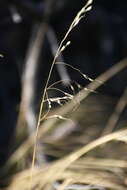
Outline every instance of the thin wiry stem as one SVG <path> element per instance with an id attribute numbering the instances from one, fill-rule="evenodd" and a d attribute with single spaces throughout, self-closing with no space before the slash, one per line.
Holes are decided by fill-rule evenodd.
<path id="1" fill-rule="evenodd" d="M 43 103 L 46 95 L 46 91 L 47 87 L 50 77 L 48 76 L 49 79 L 47 81 L 44 89 L 44 93 L 42 99 L 42 101 L 40 107 L 39 115 L 38 117 L 36 130 L 35 134 L 35 138 L 33 152 L 32 160 L 31 169 L 31 183 L 32 181 L 32 175 L 33 171 L 32 173 L 35 163 L 35 161 L 37 149 L 37 143 L 38 145 L 37 141 L 39 128 L 41 120 L 41 115 L 43 107 Z M 47 0 L 46 3 L 44 14 L 44 19 L 45 19 L 41 24 L 42 27 L 44 27 L 44 29 L 42 28 L 40 28 L 40 30 L 42 29 L 45 30 L 40 32 L 44 32 L 42 33 L 46 34 L 46 32 L 48 29 L 48 23 L 50 15 L 52 11 L 53 5 L 54 7 L 55 0 Z M 38 34 L 39 36 L 39 33 Z"/>
<path id="2" fill-rule="evenodd" d="M 40 108 L 37 124 L 36 132 L 35 137 L 35 142 L 33 154 L 32 164 L 32 168 L 34 167 L 35 159 L 36 155 L 37 143 L 39 128 L 41 123 L 41 119 L 42 121 L 45 117 L 44 115 L 42 119 L 41 117 L 43 110 L 44 102 L 48 86 L 51 76 L 54 66 L 59 55 L 60 55 L 61 49 L 62 48 L 64 43 L 72 30 L 79 22 L 85 15 L 87 11 L 88 11 L 91 9 L 88 10 L 88 7 L 91 6 L 92 2 L 92 0 L 88 0 L 88 1 L 84 7 L 80 10 L 74 19 L 67 32 L 61 42 L 59 46 L 55 56 L 52 63 L 49 73 L 46 83 L 44 90 L 44 93 L 43 94 L 41 103 Z"/>

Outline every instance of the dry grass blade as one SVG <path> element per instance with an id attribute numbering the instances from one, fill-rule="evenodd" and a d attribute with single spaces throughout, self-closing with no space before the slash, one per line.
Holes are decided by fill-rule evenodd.
<path id="1" fill-rule="evenodd" d="M 47 183 L 52 182 L 60 178 L 60 177 L 67 168 L 69 168 L 69 166 L 77 160 L 83 155 L 94 149 L 99 146 L 113 140 L 117 140 L 117 138 L 119 138 L 127 136 L 127 129 L 120 131 L 107 135 L 96 140 L 86 145 L 77 151 L 74 152 L 62 159 L 53 164 L 44 172 L 44 170 L 41 171 L 41 170 L 34 172 L 33 170 L 33 180 L 31 184 L 32 186 L 30 187 L 34 187 L 36 183 L 37 184 L 40 183 L 43 188 Z M 27 185 L 28 185 L 30 176 L 30 170 L 27 171 L 22 174 L 22 173 L 17 177 L 16 175 L 16 179 L 13 182 L 11 187 L 13 187 L 14 189 L 18 189 L 23 183 L 24 185 L 24 190 Z M 15 186 L 16 188 L 14 188 Z"/>
<path id="2" fill-rule="evenodd" d="M 70 184 L 74 181 L 70 178 L 65 180 L 64 181 L 60 186 L 59 183 L 55 183 L 54 185 L 55 189 L 60 190 L 65 190 L 69 185 L 70 187 Z"/>
<path id="3" fill-rule="evenodd" d="M 124 92 L 116 106 L 115 110 L 109 119 L 105 128 L 102 134 L 103 135 L 105 135 L 111 132 L 112 132 L 116 125 L 119 119 L 120 115 L 123 111 L 125 108 L 127 104 L 127 99 L 126 101 L 127 95 L 127 87 L 124 91 Z"/>
<path id="4" fill-rule="evenodd" d="M 80 159 L 75 162 L 72 166 L 73 167 L 75 167 L 77 164 L 80 168 L 80 165 L 82 168 L 84 164 L 84 167 L 87 167 L 88 166 L 92 168 L 94 165 L 97 168 L 103 168 L 101 169 L 110 168 L 110 169 L 117 168 L 125 168 L 123 169 L 127 168 L 127 161 L 125 160 L 111 159 L 105 158 L 107 159 L 103 158 L 87 157 Z"/>
<path id="5" fill-rule="evenodd" d="M 92 189 L 103 190 L 108 188 L 111 189 L 120 190 L 124 190 L 127 188 L 125 187 L 124 187 L 119 183 L 116 182 L 116 178 L 111 174 L 105 172 L 101 172 L 84 170 L 84 173 L 79 172 L 75 172 L 69 171 L 63 172 L 63 175 L 62 173 L 61 178 L 65 180 L 66 179 L 72 178 L 76 184 L 90 184 L 89 186 L 87 185 L 87 188 L 91 190 Z M 75 187 L 75 188 L 72 189 L 76 189 L 76 187 L 74 183 L 73 187 Z M 93 185 L 94 188 L 92 188 Z M 91 189 L 90 187 L 91 186 Z M 85 190 L 85 187 L 84 188 Z"/>

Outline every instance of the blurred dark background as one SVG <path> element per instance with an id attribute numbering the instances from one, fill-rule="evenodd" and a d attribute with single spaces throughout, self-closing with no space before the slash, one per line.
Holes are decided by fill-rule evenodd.
<path id="1" fill-rule="evenodd" d="M 0 166 L 7 160 L 10 149 L 10 146 L 12 142 L 16 124 L 21 96 L 22 88 L 21 82 L 23 69 L 24 68 L 25 58 L 29 43 L 30 38 L 32 34 L 32 28 L 35 23 L 43 22 L 46 1 L 40 0 L 0 0 L 0 54 L 4 55 L 0 59 Z M 120 1 L 116 0 L 109 1 L 105 0 L 94 0 L 93 4 L 93 8 L 79 24 L 71 33 L 67 39 L 71 41 L 71 45 L 63 52 L 63 55 L 65 62 L 81 70 L 85 74 L 92 78 L 95 78 L 102 73 L 110 68 L 114 64 L 126 57 L 127 51 L 127 1 L 125 0 Z M 76 14 L 84 5 L 85 1 L 73 0 L 56 0 L 51 12 L 48 22 L 52 28 L 56 35 L 58 42 L 60 42 L 64 36 L 68 28 Z M 50 45 L 47 38 L 45 38 L 41 53 L 36 79 L 37 91 L 39 94 L 35 99 L 40 98 L 40 92 L 43 88 L 46 80 L 53 57 L 51 53 Z M 111 96 L 120 96 L 126 87 L 127 79 L 127 70 L 124 70 L 108 82 L 100 89 L 101 93 L 107 94 Z M 88 81 L 82 78 L 77 72 L 70 68 L 67 68 L 70 78 L 83 86 L 88 85 Z M 53 77 L 54 81 L 60 80 L 59 74 L 57 69 L 54 70 Z"/>

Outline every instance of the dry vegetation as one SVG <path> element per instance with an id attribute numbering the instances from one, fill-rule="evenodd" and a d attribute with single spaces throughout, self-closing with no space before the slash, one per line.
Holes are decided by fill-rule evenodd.
<path id="1" fill-rule="evenodd" d="M 126 105 L 126 89 L 123 96 L 118 100 L 114 98 L 107 97 L 95 92 L 97 88 L 127 66 L 127 61 L 126 59 L 115 65 L 109 70 L 94 80 L 81 73 L 90 82 L 88 86 L 80 90 L 76 95 L 63 92 L 64 96 L 60 97 L 49 98 L 48 95 L 49 82 L 53 67 L 57 62 L 57 58 L 62 51 L 69 45 L 69 41 L 64 45 L 65 41 L 72 30 L 79 22 L 81 18 L 85 16 L 87 11 L 91 9 L 92 0 L 89 0 L 87 3 L 77 15 L 61 43 L 59 47 L 53 62 L 45 88 L 41 104 L 39 116 L 36 131 L 24 141 L 20 147 L 16 150 L 9 160 L 5 169 L 4 172 L 9 171 L 12 175 L 10 184 L 7 190 L 36 190 L 34 189 L 41 190 L 41 189 L 50 190 L 57 189 L 62 190 L 66 189 L 68 190 L 72 189 L 77 190 L 89 190 L 93 189 L 102 190 L 127 190 L 127 155 L 126 148 L 127 139 L 126 116 L 126 112 L 121 116 L 122 113 Z M 45 155 L 54 157 L 56 160 L 52 162 L 47 162 Z M 24 132 L 23 127 L 17 129 L 17 137 L 20 133 L 20 139 Z M 52 110 L 52 102 L 57 102 L 61 106 Z M 45 104 L 47 104 L 48 109 L 46 113 L 43 115 Z M 55 84 L 49 87 L 55 88 Z M 41 163 L 38 161 L 41 155 Z M 75 91 L 71 85 L 72 92 Z M 67 103 L 61 105 L 64 101 Z M 76 72 L 80 72 L 78 68 Z M 24 123 L 24 129 L 26 126 Z"/>

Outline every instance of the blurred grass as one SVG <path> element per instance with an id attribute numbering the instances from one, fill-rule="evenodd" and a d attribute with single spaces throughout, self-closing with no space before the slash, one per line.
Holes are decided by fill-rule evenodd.
<path id="1" fill-rule="evenodd" d="M 76 125 L 70 130 L 68 134 L 64 133 L 57 139 L 54 133 L 57 134 L 58 130 L 61 126 L 64 127 L 61 123 L 65 123 L 65 128 L 73 123 L 67 121 L 59 122 L 57 128 L 56 127 L 48 133 L 45 134 L 41 140 L 43 153 L 48 156 L 51 156 L 58 159 L 54 162 L 42 164 L 39 168 L 36 166 L 32 172 L 32 181 L 31 178 L 31 170 L 30 163 L 31 157 L 29 152 L 26 156 L 19 160 L 18 161 L 18 169 L 14 175 L 13 173 L 13 178 L 12 182 L 8 188 L 8 190 L 17 190 L 22 187 L 23 190 L 28 189 L 54 189 L 53 184 L 56 180 L 61 181 L 66 184 L 79 184 L 92 185 L 97 186 L 97 189 L 104 187 L 107 189 L 125 190 L 127 183 L 127 153 L 126 151 L 127 147 L 125 142 L 120 141 L 121 137 L 123 136 L 127 137 L 126 122 L 125 117 L 126 113 L 122 115 L 120 120 L 118 124 L 117 123 L 117 128 L 124 130 L 122 131 L 113 133 L 103 137 L 100 137 L 108 119 L 113 111 L 116 105 L 117 99 L 105 96 L 98 94 L 93 94 L 87 98 L 80 104 L 78 108 L 68 116 Z"/>

